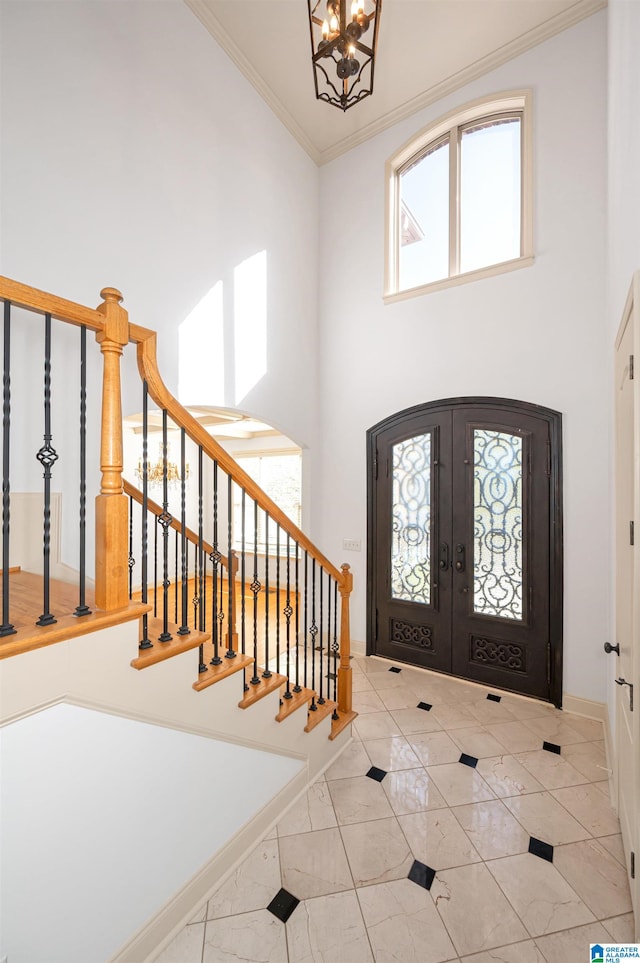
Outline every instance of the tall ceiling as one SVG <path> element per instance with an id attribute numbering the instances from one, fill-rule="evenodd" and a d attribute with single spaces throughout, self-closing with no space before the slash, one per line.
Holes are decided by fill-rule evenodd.
<path id="1" fill-rule="evenodd" d="M 329 161 L 377 133 L 606 6 L 607 0 L 382 0 L 373 95 L 345 112 L 315 99 L 306 0 L 184 0 L 317 164 Z"/>

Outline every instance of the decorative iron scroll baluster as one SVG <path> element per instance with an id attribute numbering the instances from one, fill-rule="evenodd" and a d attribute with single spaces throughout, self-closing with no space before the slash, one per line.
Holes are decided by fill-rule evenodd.
<path id="1" fill-rule="evenodd" d="M 250 586 L 253 596 L 253 676 L 250 680 L 250 684 L 255 685 L 260 683 L 257 666 L 258 658 L 258 639 L 257 635 L 258 619 L 258 596 L 261 586 L 258 576 L 258 554 L 257 550 L 258 518 L 258 504 L 254 499 L 254 527 L 253 531 L 254 553 L 254 565 L 253 580 Z"/>
<path id="2" fill-rule="evenodd" d="M 333 699 L 336 703 L 332 717 L 335 721 L 339 718 L 337 708 L 338 695 L 337 692 L 338 687 L 337 680 L 338 675 L 337 668 L 337 663 L 339 646 L 337 638 L 337 620 L 338 598 L 338 587 L 337 582 L 333 579 L 334 597 L 334 613 L 333 636 L 332 646 L 333 654 L 334 690 Z"/>
<path id="3" fill-rule="evenodd" d="M 324 652 L 323 641 L 323 568 L 324 567 L 320 566 L 319 577 L 319 644 L 315 649 L 320 652 L 319 674 L 320 680 L 318 704 L 322 705 L 326 700 L 324 696 L 324 667 L 323 654 Z"/>
<path id="4" fill-rule="evenodd" d="M 263 678 L 270 678 L 272 673 L 269 667 L 269 515 L 265 510 L 265 613 L 265 668 L 263 672 Z M 279 673 L 279 664 L 275 671 Z M 256 532 L 256 540 L 257 538 L 257 530 Z"/>
<path id="5" fill-rule="evenodd" d="M 198 550 L 197 543 L 194 547 L 194 568 L 193 566 L 194 595 L 192 599 L 193 613 L 193 626 L 195 632 L 198 628 L 197 616 L 199 603 L 200 601 L 198 593 Z"/>
<path id="6" fill-rule="evenodd" d="M 290 535 L 287 531 L 287 536 L 286 581 L 286 604 L 284 611 L 286 622 L 286 675 L 287 679 L 286 686 L 286 690 L 284 694 L 284 699 L 291 699 L 292 697 L 289 678 L 290 674 L 290 626 L 293 610 L 291 606 L 290 593 Z"/>
<path id="7" fill-rule="evenodd" d="M 221 557 L 218 545 L 218 462 L 214 459 L 213 464 L 213 544 L 210 556 L 213 568 L 212 575 L 212 626 L 213 656 L 210 665 L 219 665 L 223 662 L 219 655 L 219 630 L 218 607 L 218 574 Z"/>
<path id="8" fill-rule="evenodd" d="M 142 439 L 142 481 L 143 485 L 141 527 L 141 549 L 142 553 L 141 570 L 141 579 L 142 585 L 141 600 L 146 606 L 148 595 L 148 387 L 146 379 L 143 383 L 143 416 Z M 148 636 L 148 615 L 146 611 L 142 617 L 142 639 L 139 644 L 139 649 L 144 650 L 153 646 Z"/>
<path id="9" fill-rule="evenodd" d="M 295 544 L 295 684 L 292 690 L 297 693 L 301 691 L 299 668 L 299 629 L 300 627 L 299 620 L 299 547 L 297 541 Z"/>
<path id="10" fill-rule="evenodd" d="M 181 470 L 180 474 L 181 484 L 181 524 L 182 528 L 181 539 L 181 609 L 182 623 L 177 633 L 180 636 L 189 635 L 190 631 L 188 625 L 188 553 L 186 533 L 186 473 L 185 442 L 186 436 L 185 429 L 181 428 Z M 176 601 L 177 599 L 177 575 L 176 577 Z M 176 615 L 176 622 L 179 620 Z"/>
<path id="11" fill-rule="evenodd" d="M 86 327 L 82 326 L 80 330 L 80 481 L 79 514 L 79 600 L 73 615 L 79 617 L 90 614 L 91 610 L 86 603 L 86 461 Z"/>
<path id="12" fill-rule="evenodd" d="M 311 623 L 309 629 L 311 657 L 312 661 L 312 688 L 315 692 L 316 688 L 315 682 L 316 668 L 315 643 L 318 630 L 316 622 L 316 594 L 315 590 L 316 574 L 316 561 L 314 557 L 312 560 L 312 590 L 311 613 Z M 314 696 L 309 710 L 317 710 L 316 700 Z M 322 686 L 322 679 L 319 685 Z"/>
<path id="13" fill-rule="evenodd" d="M 199 444 L 198 449 L 198 542 L 197 551 L 198 573 L 198 587 L 197 604 L 194 598 L 194 605 L 199 611 L 198 628 L 200 632 L 204 632 L 204 602 L 203 598 L 204 586 L 204 560 L 203 539 L 203 448 Z M 204 661 L 204 646 L 202 642 L 199 647 L 199 673 L 206 672 L 208 668 Z"/>
<path id="14" fill-rule="evenodd" d="M 9 301 L 5 301 L 4 306 L 3 349 L 4 353 L 3 362 L 3 472 L 2 487 L 3 497 L 2 530 L 3 541 L 2 554 L 2 626 L 0 626 L 0 638 L 17 632 L 9 620 L 9 607 L 10 603 L 9 582 L 10 556 L 10 410 L 11 406 L 10 373 L 10 333 L 11 305 Z"/>
<path id="15" fill-rule="evenodd" d="M 163 409 L 162 418 L 162 513 L 157 519 L 162 528 L 162 546 L 163 578 L 162 582 L 163 592 L 163 624 L 162 631 L 159 637 L 159 642 L 169 642 L 173 637 L 168 630 L 168 607 L 169 603 L 168 592 L 170 586 L 168 560 L 168 548 L 169 528 L 174 520 L 169 512 L 168 492 L 167 457 L 167 411 Z"/>
<path id="16" fill-rule="evenodd" d="M 128 564 L 128 596 L 131 601 L 133 592 L 132 591 L 133 569 L 135 562 L 133 554 L 133 497 L 129 495 L 129 541 Z"/>
<path id="17" fill-rule="evenodd" d="M 58 458 L 58 454 L 52 446 L 51 419 L 51 314 L 46 313 L 45 318 L 44 394 L 44 444 L 37 453 L 36 457 L 43 467 L 44 489 L 43 548 L 43 604 L 44 612 L 37 621 L 35 625 L 44 626 L 53 624 L 57 621 L 49 610 L 50 606 L 50 548 L 51 526 L 51 480 L 52 468 Z"/>
<path id="18" fill-rule="evenodd" d="M 228 615 L 227 638 L 227 650 L 225 658 L 232 659 L 236 658 L 236 653 L 233 648 L 233 633 L 235 626 L 233 615 L 234 601 L 234 571 L 233 540 L 233 528 L 232 530 L 233 519 L 232 480 L 230 475 L 228 475 L 227 497 L 228 545 L 227 565 L 228 573 Z"/>

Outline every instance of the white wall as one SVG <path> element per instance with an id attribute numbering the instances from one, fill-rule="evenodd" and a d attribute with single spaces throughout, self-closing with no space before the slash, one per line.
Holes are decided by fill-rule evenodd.
<path id="1" fill-rule="evenodd" d="M 111 284 L 122 289 L 132 321 L 160 330 L 159 361 L 164 379 L 175 394 L 178 376 L 178 327 L 218 281 L 224 287 L 224 351 L 228 388 L 224 403 L 255 412 L 303 445 L 316 444 L 316 293 L 318 170 L 181 0 L 42 2 L 0 4 L 2 21 L 1 272 L 24 282 L 89 305 L 97 305 L 101 287 Z M 266 250 L 267 290 L 267 374 L 240 400 L 233 393 L 233 283 L 236 266 Z M 125 386 L 125 412 L 141 410 L 138 378 L 130 377 L 136 393 Z M 220 344 L 211 348 L 211 372 L 219 368 Z M 235 353 L 251 354 L 252 345 L 245 336 Z M 220 404 L 213 382 L 210 395 Z M 206 390 L 196 400 L 207 403 Z"/>
<path id="2" fill-rule="evenodd" d="M 606 13 L 599 13 L 382 134 L 322 169 L 320 277 L 333 280 L 320 289 L 322 470 L 324 492 L 322 546 L 329 557 L 348 560 L 354 569 L 353 637 L 365 639 L 366 565 L 366 430 L 384 417 L 409 406 L 440 398 L 468 395 L 494 395 L 524 400 L 562 411 L 564 419 L 565 601 L 565 692 L 600 701 L 606 696 L 599 666 L 609 601 L 609 463 L 598 455 L 598 442 L 610 431 L 610 373 L 604 359 L 610 356 L 610 331 L 604 322 L 605 306 L 606 76 Z M 485 94 L 531 86 L 534 115 L 535 266 L 512 273 L 385 306 L 382 301 L 385 160 L 414 133 L 450 109 Z M 363 553 L 343 553 L 342 538 L 362 538 Z M 348 212 L 336 230 L 335 211 Z"/>

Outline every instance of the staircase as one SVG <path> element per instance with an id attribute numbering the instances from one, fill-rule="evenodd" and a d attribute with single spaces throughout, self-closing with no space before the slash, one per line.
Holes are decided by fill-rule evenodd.
<path id="1" fill-rule="evenodd" d="M 166 389 L 156 366 L 156 332 L 131 323 L 116 289 L 104 288 L 98 309 L 83 306 L 0 277 L 0 300 L 4 303 L 3 412 L 2 623 L 0 627 L 0 725 L 63 701 L 297 756 L 305 761 L 305 775 L 286 805 L 331 762 L 348 741 L 354 714 L 351 704 L 349 609 L 352 579 L 349 566 L 335 567 Z M 281 812 L 267 814 L 203 879 L 134 940 L 121 959 L 142 960 L 277 817 Z M 143 411 L 141 489 L 123 477 L 121 361 L 135 351 Z M 12 491 L 42 491 L 42 567 L 37 573 L 19 572 L 20 543 L 11 527 Z M 51 518 L 55 488 L 62 491 L 65 515 L 61 535 L 76 558 L 77 587 L 56 583 L 51 574 Z M 149 497 L 148 418 L 150 403 L 162 423 L 163 477 L 157 502 Z M 167 464 L 167 431 L 180 432 L 179 484 L 171 489 Z M 266 546 L 257 544 L 258 520 L 266 534 Z M 94 333 L 98 348 L 91 354 L 86 333 Z M 100 489 L 91 487 L 99 463 Z M 100 399 L 90 394 L 97 383 L 101 386 Z M 195 466 L 187 484 L 187 462 Z M 42 392 L 33 387 L 42 377 Z"/>

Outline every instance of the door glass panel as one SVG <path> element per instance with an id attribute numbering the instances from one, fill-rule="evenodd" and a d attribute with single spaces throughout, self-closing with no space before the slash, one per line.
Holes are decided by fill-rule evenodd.
<path id="1" fill-rule="evenodd" d="M 521 621 L 523 617 L 523 583 L 522 562 L 523 550 L 522 465 L 523 445 L 521 436 L 484 429 L 474 429 L 474 613 Z"/>
<path id="2" fill-rule="evenodd" d="M 430 604 L 431 490 L 431 433 L 426 433 L 406 440 L 393 446 L 392 523 L 391 556 L 391 593 L 394 599 Z"/>

